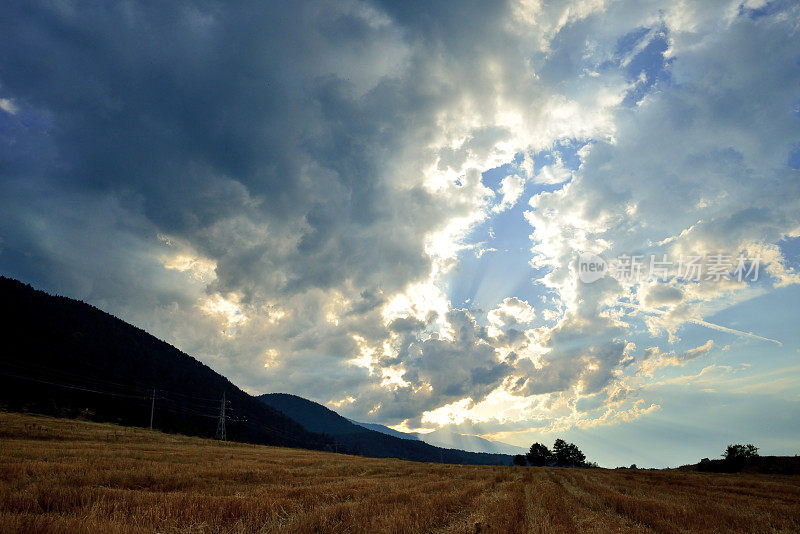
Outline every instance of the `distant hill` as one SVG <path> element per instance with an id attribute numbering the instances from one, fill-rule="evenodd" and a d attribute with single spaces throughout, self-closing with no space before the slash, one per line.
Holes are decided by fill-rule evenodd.
<path id="1" fill-rule="evenodd" d="M 479 453 L 437 447 L 416 439 L 405 439 L 369 429 L 354 423 L 322 405 L 295 395 L 279 393 L 271 393 L 258 396 L 260 400 L 298 422 L 311 432 L 322 433 L 332 436 L 338 443 L 359 454 L 376 457 L 388 457 L 419 461 L 455 463 L 460 464 L 477 464 L 506 465 L 511 463 L 512 457 L 508 455 Z"/>
<path id="2" fill-rule="evenodd" d="M 496 441 L 487 440 L 478 436 L 451 432 L 443 429 L 439 429 L 432 432 L 420 435 L 419 438 L 427 443 L 441 447 L 453 448 L 479 452 L 506 454 L 525 454 L 529 450 L 524 448 Z"/>
<path id="3" fill-rule="evenodd" d="M 229 439 L 257 443 L 333 450 L 336 446 L 331 438 L 309 432 L 293 420 L 242 391 L 225 378 L 197 360 L 142 330 L 85 303 L 64 297 L 55 297 L 14 280 L 0 276 L 0 406 L 8 409 L 115 422 L 127 425 L 148 426 L 153 405 L 153 427 L 169 432 L 211 437 L 215 436 L 223 391 L 229 401 L 227 412 L 227 432 Z"/>
<path id="4" fill-rule="evenodd" d="M 364 423 L 351 420 L 354 424 L 389 435 L 407 439 L 420 440 L 432 445 L 439 447 L 464 450 L 474 452 L 482 452 L 494 454 L 506 454 L 511 455 L 528 453 L 528 449 L 496 441 L 487 440 L 478 436 L 456 433 L 441 429 L 426 433 L 408 433 L 397 431 L 383 425 L 372 423 Z"/>
<path id="5" fill-rule="evenodd" d="M 420 438 L 419 434 L 415 433 L 398 431 L 381 424 L 373 423 L 366 423 L 350 420 L 352 423 L 377 432 L 405 439 L 419 440 Z"/>

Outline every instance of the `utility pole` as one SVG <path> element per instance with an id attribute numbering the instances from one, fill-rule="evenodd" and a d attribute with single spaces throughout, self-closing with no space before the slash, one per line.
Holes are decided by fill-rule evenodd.
<path id="1" fill-rule="evenodd" d="M 151 430 L 153 429 L 154 409 L 156 391 L 154 387 L 152 394 L 151 401 L 151 405 L 150 422 L 149 429 Z"/>
<path id="2" fill-rule="evenodd" d="M 226 442 L 226 436 L 225 417 L 226 419 L 225 411 L 226 407 L 225 392 L 223 392 L 218 425 L 215 438 Z"/>

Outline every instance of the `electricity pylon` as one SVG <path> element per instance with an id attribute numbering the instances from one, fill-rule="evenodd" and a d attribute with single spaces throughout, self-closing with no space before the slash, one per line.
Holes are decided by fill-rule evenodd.
<path id="1" fill-rule="evenodd" d="M 219 420 L 216 432 L 215 438 L 226 442 L 226 428 L 225 421 L 226 417 L 225 412 L 226 406 L 225 393 L 223 392 L 222 400 L 221 404 Z"/>

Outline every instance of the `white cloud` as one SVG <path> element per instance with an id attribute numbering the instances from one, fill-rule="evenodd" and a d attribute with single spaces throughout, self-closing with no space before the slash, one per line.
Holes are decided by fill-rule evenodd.
<path id="1" fill-rule="evenodd" d="M 572 176 L 572 172 L 564 167 L 562 162 L 560 161 L 551 165 L 546 165 L 540 168 L 535 178 L 535 182 L 539 183 L 551 185 L 561 184 L 570 180 Z"/>
<path id="2" fill-rule="evenodd" d="M 12 99 L 0 98 L 0 109 L 12 115 L 17 114 L 18 110 Z"/>
<path id="3" fill-rule="evenodd" d="M 500 212 L 512 208 L 517 202 L 524 192 L 525 180 L 516 174 L 514 175 L 509 175 L 502 179 L 499 191 L 502 196 L 501 202 L 493 207 L 491 211 Z"/>

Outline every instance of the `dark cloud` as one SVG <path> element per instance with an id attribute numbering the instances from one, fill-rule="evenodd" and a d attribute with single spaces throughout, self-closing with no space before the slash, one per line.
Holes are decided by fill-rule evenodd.
<path id="1" fill-rule="evenodd" d="M 20 121 L 49 121 L 45 135 L 58 153 L 58 161 L 29 175 L 40 158 L 34 150 L 27 151 L 29 162 L 16 162 L 17 172 L 44 187 L 67 183 L 72 191 L 128 199 L 130 208 L 163 233 L 188 240 L 197 251 L 218 261 L 218 287 L 223 290 L 299 292 L 310 286 L 328 288 L 349 279 L 366 286 L 385 285 L 394 291 L 429 268 L 418 241 L 436 215 L 432 200 L 419 188 L 396 191 L 381 175 L 383 158 L 401 132 L 398 117 L 404 110 L 395 104 L 400 86 L 390 83 L 377 86 L 402 58 L 403 44 L 391 25 L 369 19 L 378 16 L 364 8 L 339 9 L 333 5 L 253 4 L 230 10 L 223 3 L 173 3 L 168 6 L 144 3 L 110 6 L 94 3 L 63 4 L 62 8 L 25 2 L 5 6 L 0 77 L 4 92 L 20 106 Z M 262 278 L 257 273 L 278 270 L 286 273 L 281 281 Z M 412 219 L 396 205 L 414 204 L 419 210 Z M 295 247 L 280 250 L 279 239 L 295 239 Z"/>

